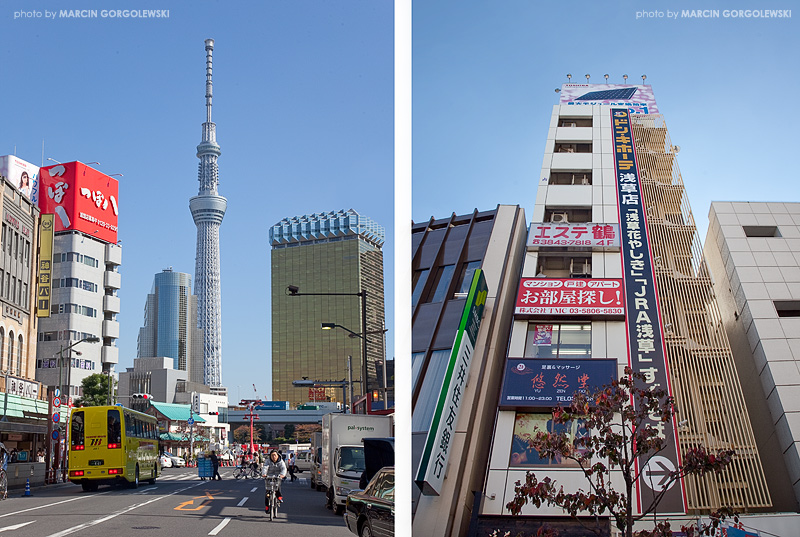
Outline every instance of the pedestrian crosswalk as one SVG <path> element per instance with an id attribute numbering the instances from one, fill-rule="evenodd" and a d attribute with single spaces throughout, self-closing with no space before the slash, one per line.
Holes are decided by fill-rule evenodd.
<path id="1" fill-rule="evenodd" d="M 192 481 L 201 479 L 196 471 L 189 472 L 171 473 L 168 469 L 158 477 L 158 481 Z M 285 485 L 297 484 L 298 485 L 303 484 L 308 486 L 308 478 L 298 476 L 294 482 L 287 479 Z M 221 471 L 220 474 L 223 479 L 229 479 L 234 480 L 232 472 Z"/>

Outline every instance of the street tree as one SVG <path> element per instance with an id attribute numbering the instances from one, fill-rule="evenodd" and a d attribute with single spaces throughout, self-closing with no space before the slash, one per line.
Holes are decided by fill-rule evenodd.
<path id="1" fill-rule="evenodd" d="M 310 442 L 311 438 L 315 432 L 320 432 L 322 429 L 320 424 L 300 424 L 302 425 L 297 425 L 295 430 L 297 438 L 298 443 L 303 443 Z"/>
<path id="2" fill-rule="evenodd" d="M 75 406 L 103 406 L 111 403 L 111 397 L 112 391 L 116 384 L 113 379 L 107 375 L 97 373 L 84 378 L 82 382 L 82 386 L 83 396 L 75 400 Z"/>
<path id="3" fill-rule="evenodd" d="M 624 376 L 590 395 L 576 392 L 569 408 L 559 407 L 553 411 L 553 424 L 567 424 L 575 420 L 582 420 L 588 434 L 580 438 L 572 438 L 567 427 L 553 427 L 558 433 L 537 431 L 528 443 L 544 459 L 558 458 L 573 461 L 582 470 L 589 489 L 568 493 L 549 477 L 539 479 L 535 472 L 528 472 L 525 481 L 516 483 L 514 500 L 505 505 L 513 515 L 519 514 L 528 502 L 538 507 L 544 504 L 560 507 L 589 530 L 600 536 L 600 525 L 587 524 L 581 517 L 609 516 L 624 537 L 655 537 L 672 536 L 669 521 L 658 519 L 658 506 L 671 484 L 688 476 L 722 471 L 735 455 L 733 450 L 722 450 L 714 454 L 697 445 L 683 451 L 681 464 L 661 482 L 662 490 L 653 496 L 649 504 L 643 504 L 640 513 L 634 511 L 634 487 L 640 480 L 648 461 L 667 447 L 665 438 L 651 424 L 653 419 L 668 426 L 675 414 L 673 398 L 663 389 L 643 388 L 645 376 L 626 366 Z M 644 519 L 654 520 L 654 529 L 633 532 L 634 523 Z M 624 481 L 624 490 L 616 490 L 612 482 L 612 473 L 618 473 Z M 712 520 L 717 524 L 732 513 L 727 509 L 713 513 Z M 697 532 L 698 528 L 681 528 L 690 533 Z"/>
<path id="4" fill-rule="evenodd" d="M 242 425 L 233 430 L 233 436 L 236 443 L 244 445 L 245 444 L 250 445 L 250 427 L 247 425 Z M 261 432 L 259 428 L 254 428 L 253 435 L 253 443 L 261 443 Z"/>

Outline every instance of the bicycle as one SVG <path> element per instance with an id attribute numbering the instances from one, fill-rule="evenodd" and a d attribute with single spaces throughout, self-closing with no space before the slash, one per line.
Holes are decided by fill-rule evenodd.
<path id="1" fill-rule="evenodd" d="M 233 473 L 233 477 L 238 480 L 239 479 L 243 477 L 247 477 L 248 473 L 248 468 L 240 465 L 235 467 L 235 469 Z"/>
<path id="2" fill-rule="evenodd" d="M 276 494 L 279 487 L 279 477 L 265 477 L 265 505 L 270 521 L 272 521 L 277 518 L 277 514 L 278 502 Z"/>

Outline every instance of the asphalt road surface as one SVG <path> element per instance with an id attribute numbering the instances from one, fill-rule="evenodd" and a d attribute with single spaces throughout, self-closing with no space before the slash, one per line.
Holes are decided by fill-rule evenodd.
<path id="1" fill-rule="evenodd" d="M 308 481 L 302 477 L 292 483 L 287 478 L 282 487 L 284 501 L 279 510 L 277 520 L 270 522 L 264 511 L 264 484 L 262 479 L 233 479 L 231 467 L 220 468 L 223 481 L 200 480 L 196 468 L 166 468 L 154 485 L 140 484 L 138 489 L 102 486 L 95 492 L 83 492 L 80 486 L 67 483 L 33 489 L 31 497 L 22 497 L 23 490 L 11 490 L 7 500 L 0 501 L 0 534 L 18 537 L 61 537 L 69 535 L 115 537 L 137 536 L 180 537 L 214 536 L 225 537 L 243 537 L 257 535 L 278 535 L 282 537 L 344 537 L 353 535 L 347 529 L 343 519 L 324 507 L 325 495 L 310 488 Z"/>

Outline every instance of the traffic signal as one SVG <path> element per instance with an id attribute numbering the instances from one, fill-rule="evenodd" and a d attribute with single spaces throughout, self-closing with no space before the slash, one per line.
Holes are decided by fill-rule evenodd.
<path id="1" fill-rule="evenodd" d="M 152 396 L 150 394 L 142 393 L 136 393 L 131 395 L 131 398 L 135 400 L 141 399 L 142 400 L 152 400 Z"/>
<path id="2" fill-rule="evenodd" d="M 219 415 L 219 412 L 210 412 L 207 414 L 212 415 Z"/>

